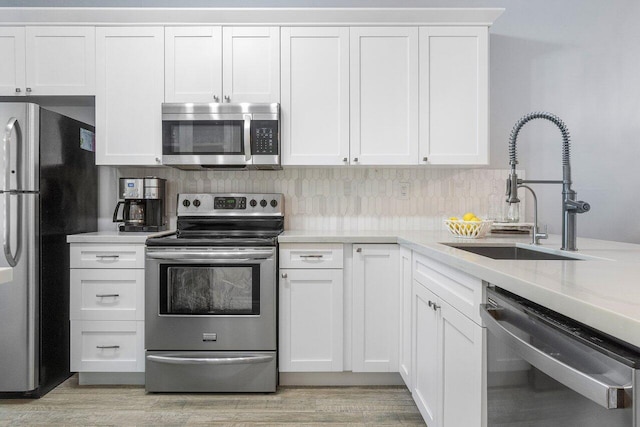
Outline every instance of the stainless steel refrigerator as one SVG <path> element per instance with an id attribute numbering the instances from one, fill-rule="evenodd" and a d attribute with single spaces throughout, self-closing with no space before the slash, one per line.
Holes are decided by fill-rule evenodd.
<path id="1" fill-rule="evenodd" d="M 3 241 L 3 252 L 0 256 L 0 267 L 13 267 L 13 281 L 0 284 L 0 397 L 40 397 L 70 376 L 69 367 L 69 252 L 66 240 L 66 235 L 97 230 L 97 172 L 93 147 L 93 127 L 30 103 L 13 103 L 0 103 L 0 131 L 2 136 L 0 158 L 0 233 Z"/>

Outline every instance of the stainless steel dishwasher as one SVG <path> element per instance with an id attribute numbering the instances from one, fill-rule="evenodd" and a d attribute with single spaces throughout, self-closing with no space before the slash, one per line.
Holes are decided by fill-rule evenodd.
<path id="1" fill-rule="evenodd" d="M 487 292 L 487 304 L 482 306 L 481 315 L 487 328 L 487 426 L 582 426 L 638 426 L 640 405 L 635 391 L 640 360 L 640 350 L 497 287 L 490 286 Z"/>

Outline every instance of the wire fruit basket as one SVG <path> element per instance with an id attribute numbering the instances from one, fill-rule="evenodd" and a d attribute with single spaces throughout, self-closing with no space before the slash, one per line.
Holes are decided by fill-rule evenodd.
<path id="1" fill-rule="evenodd" d="M 449 220 L 444 220 L 446 228 L 456 237 L 472 239 L 483 238 L 491 228 L 493 221 L 489 220 L 477 221 Z"/>

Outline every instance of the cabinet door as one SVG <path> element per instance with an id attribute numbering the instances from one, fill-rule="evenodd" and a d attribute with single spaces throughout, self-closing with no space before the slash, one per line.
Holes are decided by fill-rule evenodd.
<path id="1" fill-rule="evenodd" d="M 26 93 L 33 95 L 95 95 L 95 81 L 96 77 L 95 60 L 95 27 L 26 27 Z"/>
<path id="2" fill-rule="evenodd" d="M 422 27 L 420 34 L 420 158 L 427 157 L 430 164 L 487 164 L 489 155 L 488 136 L 488 27 Z"/>
<path id="3" fill-rule="evenodd" d="M 0 56 L 2 59 L 2 66 L 0 66 L 0 95 L 7 96 L 23 95 L 25 92 L 25 27 L 0 27 Z"/>
<path id="4" fill-rule="evenodd" d="M 475 323 L 445 302 L 439 302 L 440 308 L 439 334 L 439 345 L 441 356 L 442 385 L 438 390 L 442 400 L 441 408 L 442 412 L 441 420 L 438 424 L 445 426 L 481 426 L 483 422 L 482 398 L 484 391 L 483 374 L 485 367 L 483 347 L 485 332 L 483 328 Z M 464 402 L 464 411 L 460 407 L 460 402 Z"/>
<path id="5" fill-rule="evenodd" d="M 408 389 L 412 389 L 411 376 L 412 372 L 411 367 L 412 363 L 411 359 L 412 355 L 411 350 L 411 333 L 412 311 L 412 251 L 404 247 L 400 247 L 400 266 L 399 270 L 400 302 L 400 340 L 399 367 L 400 373 Z"/>
<path id="6" fill-rule="evenodd" d="M 353 244 L 353 310 L 352 367 L 354 372 L 398 372 L 398 348 L 400 342 L 398 338 L 399 322 L 399 294 L 397 281 L 398 273 L 398 246 L 391 244 L 371 244 L 361 245 Z"/>
<path id="7" fill-rule="evenodd" d="M 161 125 L 161 104 L 164 99 L 164 31 L 162 27 L 98 27 L 96 31 L 96 61 L 97 65 L 96 82 L 96 164 L 101 165 L 152 165 L 160 163 L 162 134 Z"/>
<path id="8" fill-rule="evenodd" d="M 400 165 L 418 163 L 418 29 L 409 27 L 386 28 L 351 28 L 350 38 L 351 72 L 350 90 L 351 96 L 351 164 Z"/>
<path id="9" fill-rule="evenodd" d="M 284 165 L 340 165 L 348 163 L 349 151 L 349 28 L 282 28 L 281 38 L 282 74 L 282 103 L 281 107 L 283 144 L 282 161 Z"/>
<path id="10" fill-rule="evenodd" d="M 437 296 L 416 281 L 413 285 L 412 311 L 412 341 L 413 355 L 412 359 L 413 377 L 413 387 L 412 392 L 414 400 L 425 422 L 431 427 L 441 426 L 438 414 L 441 378 L 440 363 L 440 350 L 438 346 L 438 312 L 433 308 L 433 304 L 437 302 Z M 458 400 L 458 405 L 464 401 Z M 464 410 L 459 405 L 458 410 Z"/>
<path id="11" fill-rule="evenodd" d="M 222 27 L 165 27 L 165 102 L 220 102 L 222 95 Z"/>
<path id="12" fill-rule="evenodd" d="M 223 32 L 223 89 L 224 101 L 234 102 L 276 103 L 280 101 L 280 54 L 279 27 L 224 27 Z"/>
<path id="13" fill-rule="evenodd" d="M 343 371 L 343 269 L 281 269 L 279 293 L 280 297 L 279 314 L 279 371 L 284 372 L 302 372 Z"/>

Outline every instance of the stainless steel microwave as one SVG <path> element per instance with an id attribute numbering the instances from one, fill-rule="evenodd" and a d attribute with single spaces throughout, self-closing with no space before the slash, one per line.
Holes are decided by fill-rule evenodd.
<path id="1" fill-rule="evenodd" d="M 214 169 L 281 169 L 280 160 L 280 143 L 279 104 L 227 103 L 162 103 L 162 110 L 162 161 L 164 165 L 191 170 Z"/>

